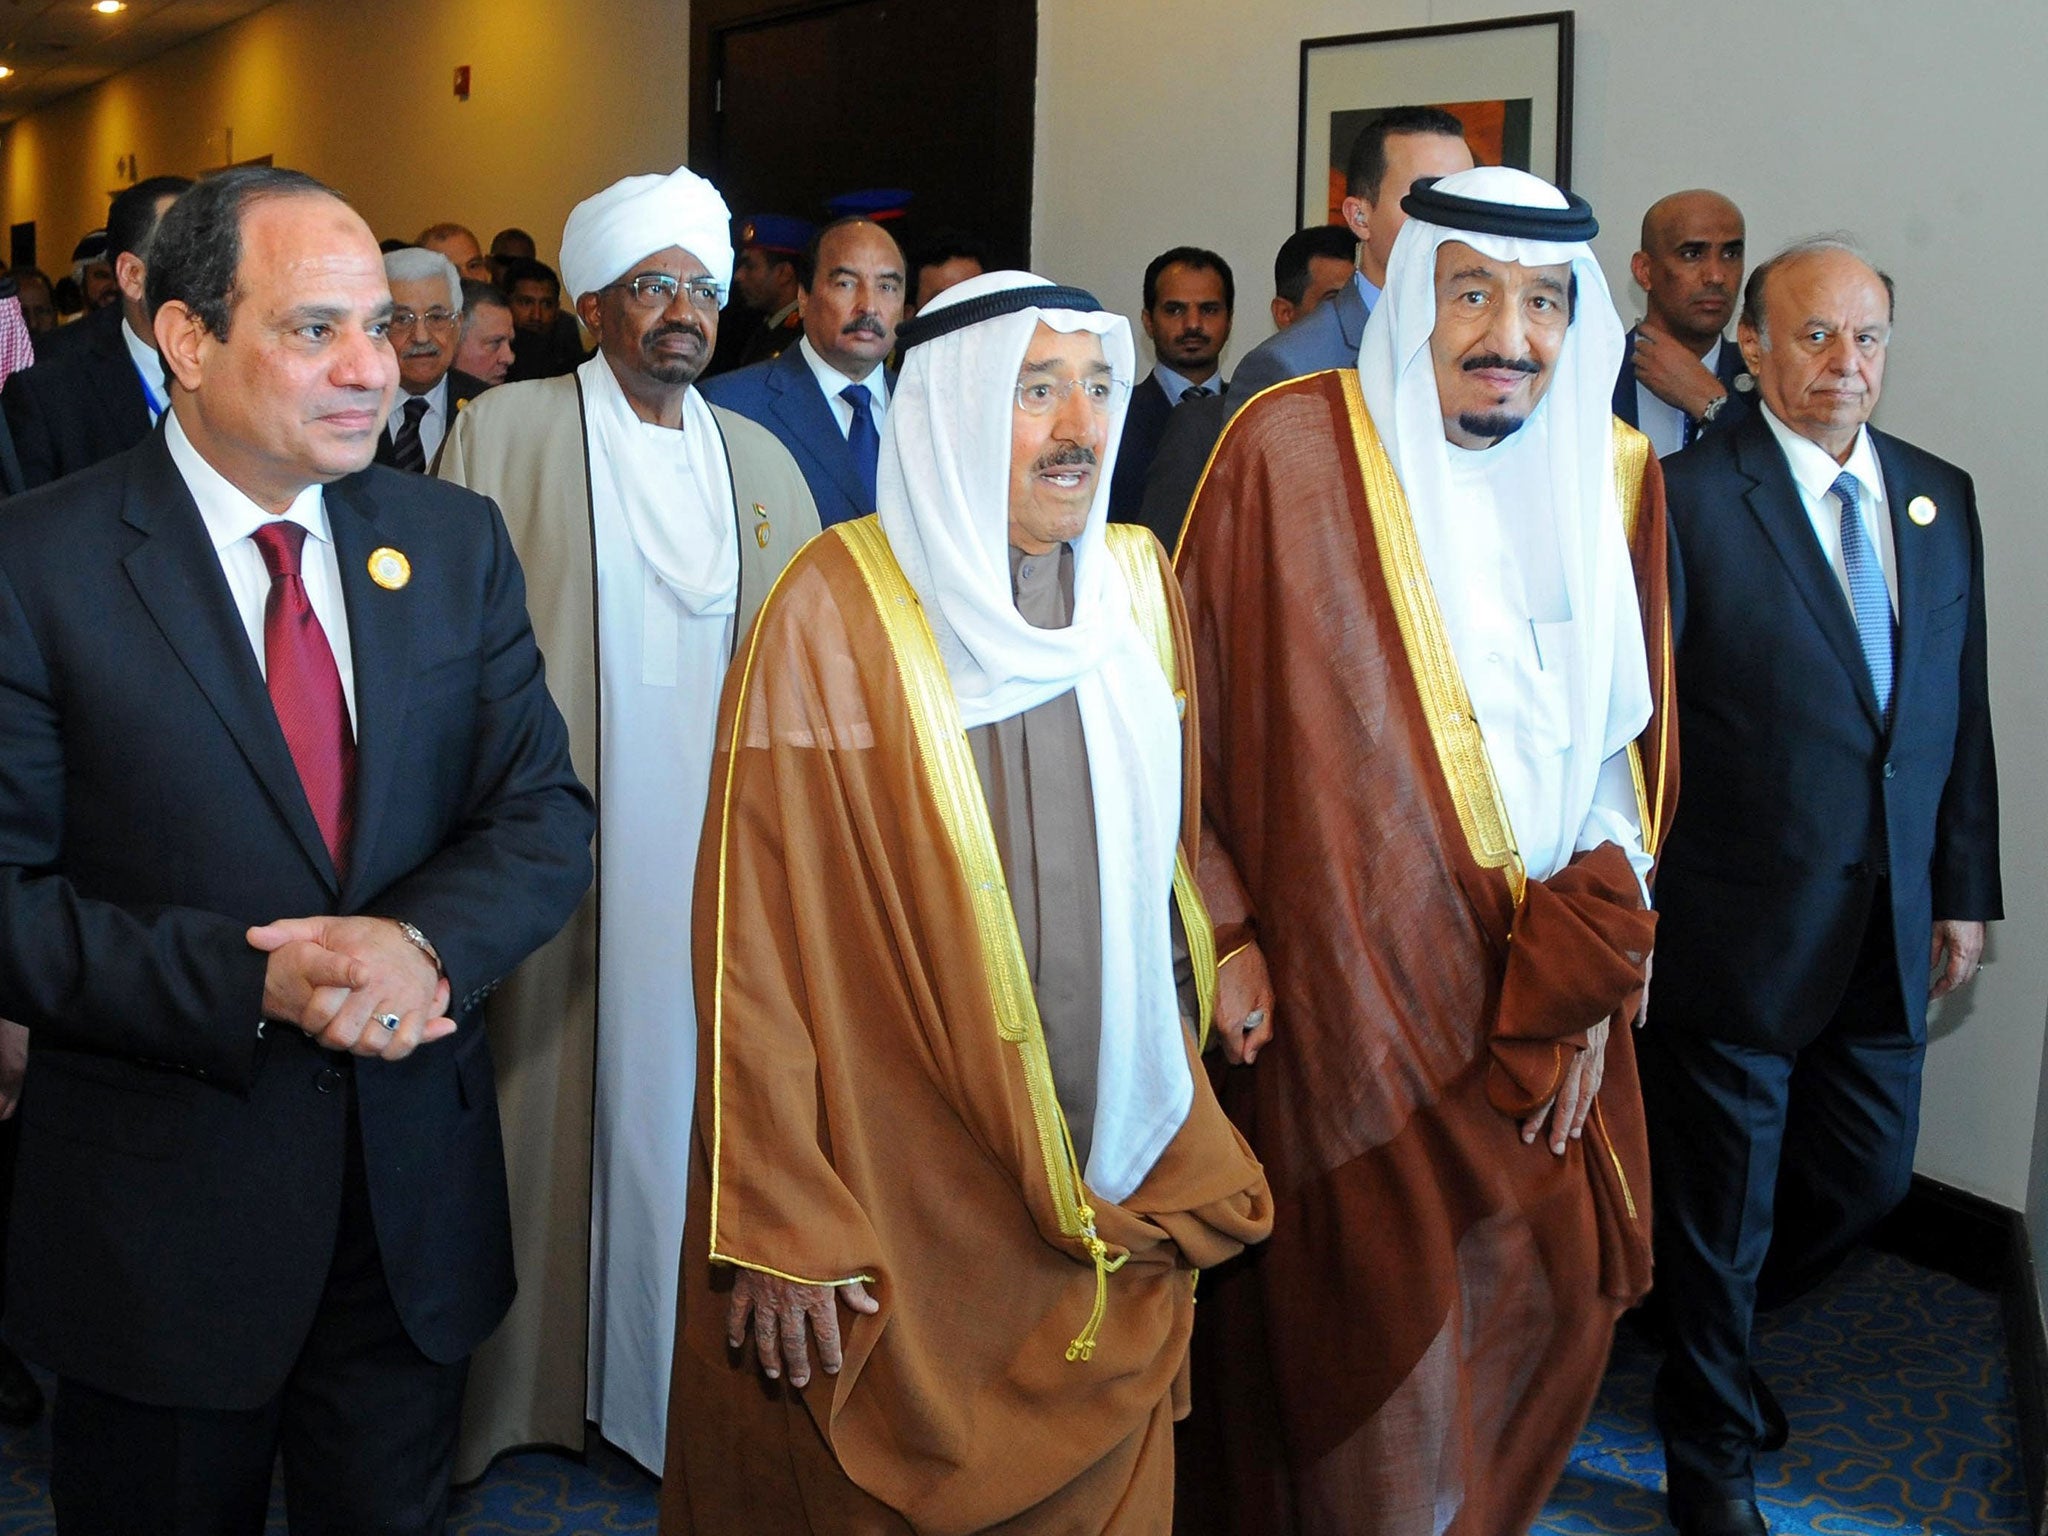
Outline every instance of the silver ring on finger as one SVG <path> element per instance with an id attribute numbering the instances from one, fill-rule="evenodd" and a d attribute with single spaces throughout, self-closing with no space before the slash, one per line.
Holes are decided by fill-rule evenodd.
<path id="1" fill-rule="evenodd" d="M 388 1032 L 395 1035 L 401 1021 L 401 1016 L 395 1013 L 385 1012 L 373 1016 L 373 1021 L 380 1025 Z"/>

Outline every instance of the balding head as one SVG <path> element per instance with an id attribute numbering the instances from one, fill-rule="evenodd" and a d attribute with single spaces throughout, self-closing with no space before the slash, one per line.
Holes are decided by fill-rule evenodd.
<path id="1" fill-rule="evenodd" d="M 1715 191 L 1696 189 L 1671 194 L 1655 202 L 1644 215 L 1640 248 L 1631 261 L 1631 273 L 1646 295 L 1646 321 L 1703 356 L 1720 337 L 1733 313 L 1742 284 L 1746 231 L 1742 214 L 1733 202 Z"/>

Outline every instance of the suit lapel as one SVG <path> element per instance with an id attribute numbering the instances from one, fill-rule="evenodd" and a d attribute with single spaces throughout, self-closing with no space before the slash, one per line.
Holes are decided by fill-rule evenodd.
<path id="1" fill-rule="evenodd" d="M 1623 357 L 1612 399 L 1613 414 L 1631 427 L 1639 427 L 1636 392 L 1636 378 L 1633 363 L 1636 329 L 1632 327 L 1625 335 Z"/>
<path id="2" fill-rule="evenodd" d="M 123 519 L 147 537 L 124 558 L 124 568 L 142 603 L 250 765 L 264 791 L 331 889 L 338 886 L 332 861 L 310 807 L 218 557 L 197 508 L 159 432 L 134 456 Z"/>
<path id="3" fill-rule="evenodd" d="M 394 536 L 379 526 L 377 504 L 367 475 L 352 475 L 328 487 L 325 501 L 336 552 L 347 617 L 355 683 L 356 732 L 355 815 L 349 863 L 353 878 L 369 870 L 382 815 L 402 763 L 400 731 L 410 692 L 410 631 L 417 612 L 410 589 L 386 590 L 370 578 L 369 555 Z"/>
<path id="4" fill-rule="evenodd" d="M 1847 597 L 1819 545 L 1783 452 L 1760 417 L 1752 417 L 1739 428 L 1734 445 L 1737 465 L 1752 483 L 1744 498 L 1775 549 L 1790 578 L 1851 678 L 1873 724 L 1881 725 L 1881 715 Z"/>
<path id="5" fill-rule="evenodd" d="M 767 381 L 777 394 L 773 409 L 798 437 L 808 445 L 855 508 L 865 511 L 871 498 L 854 465 L 850 449 L 816 379 L 797 347 L 792 345 L 776 360 Z"/>
<path id="6" fill-rule="evenodd" d="M 1336 300 L 1336 312 L 1347 348 L 1354 353 L 1359 349 L 1369 312 L 1355 274 L 1353 279 L 1339 290 Z"/>
<path id="7" fill-rule="evenodd" d="M 117 316 L 111 327 L 103 323 L 92 338 L 89 352 L 94 385 L 93 392 L 99 406 L 127 441 L 136 441 L 149 434 L 150 421 L 143 383 L 129 354 L 120 327 L 118 305 L 109 312 Z"/>

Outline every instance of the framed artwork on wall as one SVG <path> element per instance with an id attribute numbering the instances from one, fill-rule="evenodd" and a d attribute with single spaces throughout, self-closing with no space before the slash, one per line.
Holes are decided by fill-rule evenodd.
<path id="1" fill-rule="evenodd" d="M 1298 157 L 1299 224 L 1340 223 L 1347 160 L 1358 133 L 1386 109 L 1405 105 L 1438 105 L 1461 119 L 1477 162 L 1525 169 L 1562 187 L 1570 184 L 1573 12 L 1563 11 L 1486 21 L 1307 39 L 1301 45 Z"/>

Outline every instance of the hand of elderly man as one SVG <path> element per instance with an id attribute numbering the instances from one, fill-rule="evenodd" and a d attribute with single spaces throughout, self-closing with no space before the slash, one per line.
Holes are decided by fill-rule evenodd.
<path id="1" fill-rule="evenodd" d="M 1689 348 L 1645 321 L 1637 330 L 1634 347 L 1634 364 L 1637 381 L 1659 398 L 1697 421 L 1712 403 L 1726 392 L 1719 380 Z"/>
<path id="2" fill-rule="evenodd" d="M 325 1048 L 392 1061 L 401 1060 L 420 1045 L 452 1034 L 458 1026 L 446 1014 L 451 990 L 426 955 L 409 940 L 396 922 L 386 918 L 324 916 L 281 920 L 248 930 L 248 943 L 267 954 L 264 1016 L 292 1022 Z M 395 1026 L 383 1021 L 396 1015 Z"/>
<path id="3" fill-rule="evenodd" d="M 1933 926 L 1930 962 L 1930 1000 L 1939 999 L 1956 988 L 1972 981 L 1981 967 L 1981 959 L 1986 943 L 1986 925 L 1982 922 L 1937 919 Z"/>
<path id="4" fill-rule="evenodd" d="M 1525 1144 L 1533 1144 L 1548 1118 L 1550 1125 L 1549 1145 L 1554 1154 L 1563 1156 L 1569 1139 L 1579 1139 L 1604 1077 L 1604 1056 L 1612 1020 L 1605 1020 L 1588 1031 L 1586 1048 L 1576 1053 L 1567 1067 L 1557 1096 L 1523 1123 L 1522 1138 Z"/>
<path id="5" fill-rule="evenodd" d="M 1266 963 L 1256 942 L 1250 942 L 1225 959 L 1219 970 L 1215 1022 L 1226 1058 L 1231 1064 L 1253 1064 L 1257 1054 L 1273 1038 L 1275 1000 Z"/>
<path id="6" fill-rule="evenodd" d="M 836 1309 L 838 1299 L 864 1315 L 874 1315 L 880 1307 L 858 1279 L 837 1286 L 804 1284 L 743 1267 L 737 1271 L 728 1316 L 728 1345 L 735 1350 L 743 1347 L 751 1317 L 757 1360 L 765 1377 L 778 1380 L 786 1368 L 791 1387 L 806 1387 L 811 1376 L 810 1343 L 815 1340 L 819 1361 L 827 1374 L 838 1374 L 844 1361 Z"/>

